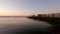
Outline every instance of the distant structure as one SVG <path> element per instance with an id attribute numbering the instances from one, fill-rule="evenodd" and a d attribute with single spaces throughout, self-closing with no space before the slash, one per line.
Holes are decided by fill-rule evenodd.
<path id="1" fill-rule="evenodd" d="M 38 17 L 53 17 L 60 18 L 60 13 L 55 13 L 51 14 L 38 14 Z"/>
<path id="2" fill-rule="evenodd" d="M 56 12 L 55 17 L 60 18 L 60 13 L 57 13 Z"/>
<path id="3" fill-rule="evenodd" d="M 54 17 L 54 14 L 38 14 L 39 17 Z"/>
<path id="4" fill-rule="evenodd" d="M 35 17 L 35 15 L 32 15 L 32 17 Z"/>

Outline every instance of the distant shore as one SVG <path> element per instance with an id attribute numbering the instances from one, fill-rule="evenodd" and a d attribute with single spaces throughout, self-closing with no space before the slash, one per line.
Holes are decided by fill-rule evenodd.
<path id="1" fill-rule="evenodd" d="M 60 18 L 49 17 L 45 18 L 47 17 L 41 17 L 33 16 L 35 17 L 31 16 L 27 18 L 36 20 L 45 21 L 53 25 L 56 24 L 60 24 Z"/>
<path id="2" fill-rule="evenodd" d="M 17 18 L 24 17 L 28 17 L 26 16 L 0 16 L 0 18 Z"/>

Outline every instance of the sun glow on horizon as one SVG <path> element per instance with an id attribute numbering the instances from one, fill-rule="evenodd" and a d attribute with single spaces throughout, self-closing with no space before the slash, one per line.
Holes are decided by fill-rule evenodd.
<path id="1" fill-rule="evenodd" d="M 0 0 L 0 16 L 27 16 L 39 14 L 52 13 L 60 13 L 60 0 L 48 0 L 50 1 L 46 0 Z"/>

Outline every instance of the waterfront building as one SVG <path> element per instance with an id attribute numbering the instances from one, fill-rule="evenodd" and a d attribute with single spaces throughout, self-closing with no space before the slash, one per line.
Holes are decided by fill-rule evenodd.
<path id="1" fill-rule="evenodd" d="M 57 13 L 56 12 L 55 17 L 60 18 L 60 13 Z"/>
<path id="2" fill-rule="evenodd" d="M 59 15 L 60 15 L 60 14 L 42 14 L 38 14 L 38 17 L 60 17 Z"/>

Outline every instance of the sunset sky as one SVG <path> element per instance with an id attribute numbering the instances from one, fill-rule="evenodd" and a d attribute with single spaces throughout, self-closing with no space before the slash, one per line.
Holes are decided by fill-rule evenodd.
<path id="1" fill-rule="evenodd" d="M 60 0 L 0 0 L 0 16 L 26 16 L 34 14 L 37 15 L 35 14 L 39 14 L 52 13 L 59 13 L 60 11 Z"/>

